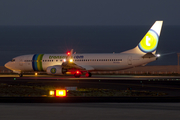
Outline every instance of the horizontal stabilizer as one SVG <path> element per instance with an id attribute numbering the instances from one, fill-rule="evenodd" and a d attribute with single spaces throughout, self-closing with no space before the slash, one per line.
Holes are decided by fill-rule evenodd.
<path id="1" fill-rule="evenodd" d="M 150 53 L 146 53 L 146 54 L 141 57 L 144 58 L 149 58 L 156 57 L 154 54 Z"/>

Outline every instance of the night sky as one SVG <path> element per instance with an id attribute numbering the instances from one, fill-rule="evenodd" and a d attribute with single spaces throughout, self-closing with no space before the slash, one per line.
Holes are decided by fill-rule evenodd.
<path id="1" fill-rule="evenodd" d="M 150 1 L 144 0 L 0 0 L 0 25 L 148 25 L 157 20 L 164 20 L 166 25 L 180 25 L 180 0 L 148 0 Z"/>

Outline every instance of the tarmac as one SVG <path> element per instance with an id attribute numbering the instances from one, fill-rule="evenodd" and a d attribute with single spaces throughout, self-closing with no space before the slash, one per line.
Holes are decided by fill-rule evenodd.
<path id="1" fill-rule="evenodd" d="M 21 78 L 16 75 L 0 75 L 0 84 L 4 83 L 8 85 L 30 85 L 43 86 L 47 85 L 62 86 L 66 87 L 69 86 L 74 86 L 80 88 L 96 88 L 109 89 L 126 90 L 130 88 L 133 90 L 154 91 L 165 92 L 168 94 L 165 96 L 145 97 L 134 97 L 130 96 L 126 97 L 119 96 L 121 97 L 0 97 L 0 119 L 6 120 L 13 119 L 39 120 L 40 119 L 46 120 L 53 119 L 73 119 L 99 120 L 103 119 L 104 120 L 127 120 L 131 119 L 136 120 L 161 120 L 159 119 L 167 120 L 171 119 L 176 120 L 180 120 L 180 76 L 148 76 L 118 75 L 94 75 L 90 78 L 80 77 L 82 78 L 75 78 L 72 76 L 54 76 L 40 75 L 36 76 L 32 75 L 26 75 Z"/>
<path id="2" fill-rule="evenodd" d="M 179 120 L 180 118 L 180 103 L 7 103 L 0 103 L 0 119 L 3 120 L 12 120 L 10 119 L 17 120 L 33 120 L 52 120 L 56 119 L 69 120 L 172 120 Z"/>

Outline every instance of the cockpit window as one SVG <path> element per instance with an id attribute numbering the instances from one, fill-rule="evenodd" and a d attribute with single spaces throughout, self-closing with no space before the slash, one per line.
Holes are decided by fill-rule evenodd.
<path id="1" fill-rule="evenodd" d="M 12 59 L 11 62 L 14 62 L 15 60 L 16 59 Z"/>

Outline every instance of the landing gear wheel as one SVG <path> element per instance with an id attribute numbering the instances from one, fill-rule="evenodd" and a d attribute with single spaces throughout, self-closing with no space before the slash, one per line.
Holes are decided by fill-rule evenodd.
<path id="1" fill-rule="evenodd" d="M 78 74 L 76 73 L 75 72 L 74 77 L 78 78 L 82 75 L 80 74 Z"/>
<path id="2" fill-rule="evenodd" d="M 89 72 L 88 72 L 84 75 L 87 77 L 91 77 L 93 75 Z"/>
<path id="3" fill-rule="evenodd" d="M 23 77 L 23 76 L 22 72 L 20 75 L 19 73 L 19 77 Z"/>
<path id="4" fill-rule="evenodd" d="M 66 74 L 67 71 L 68 70 L 63 68 L 62 70 L 62 74 Z"/>

